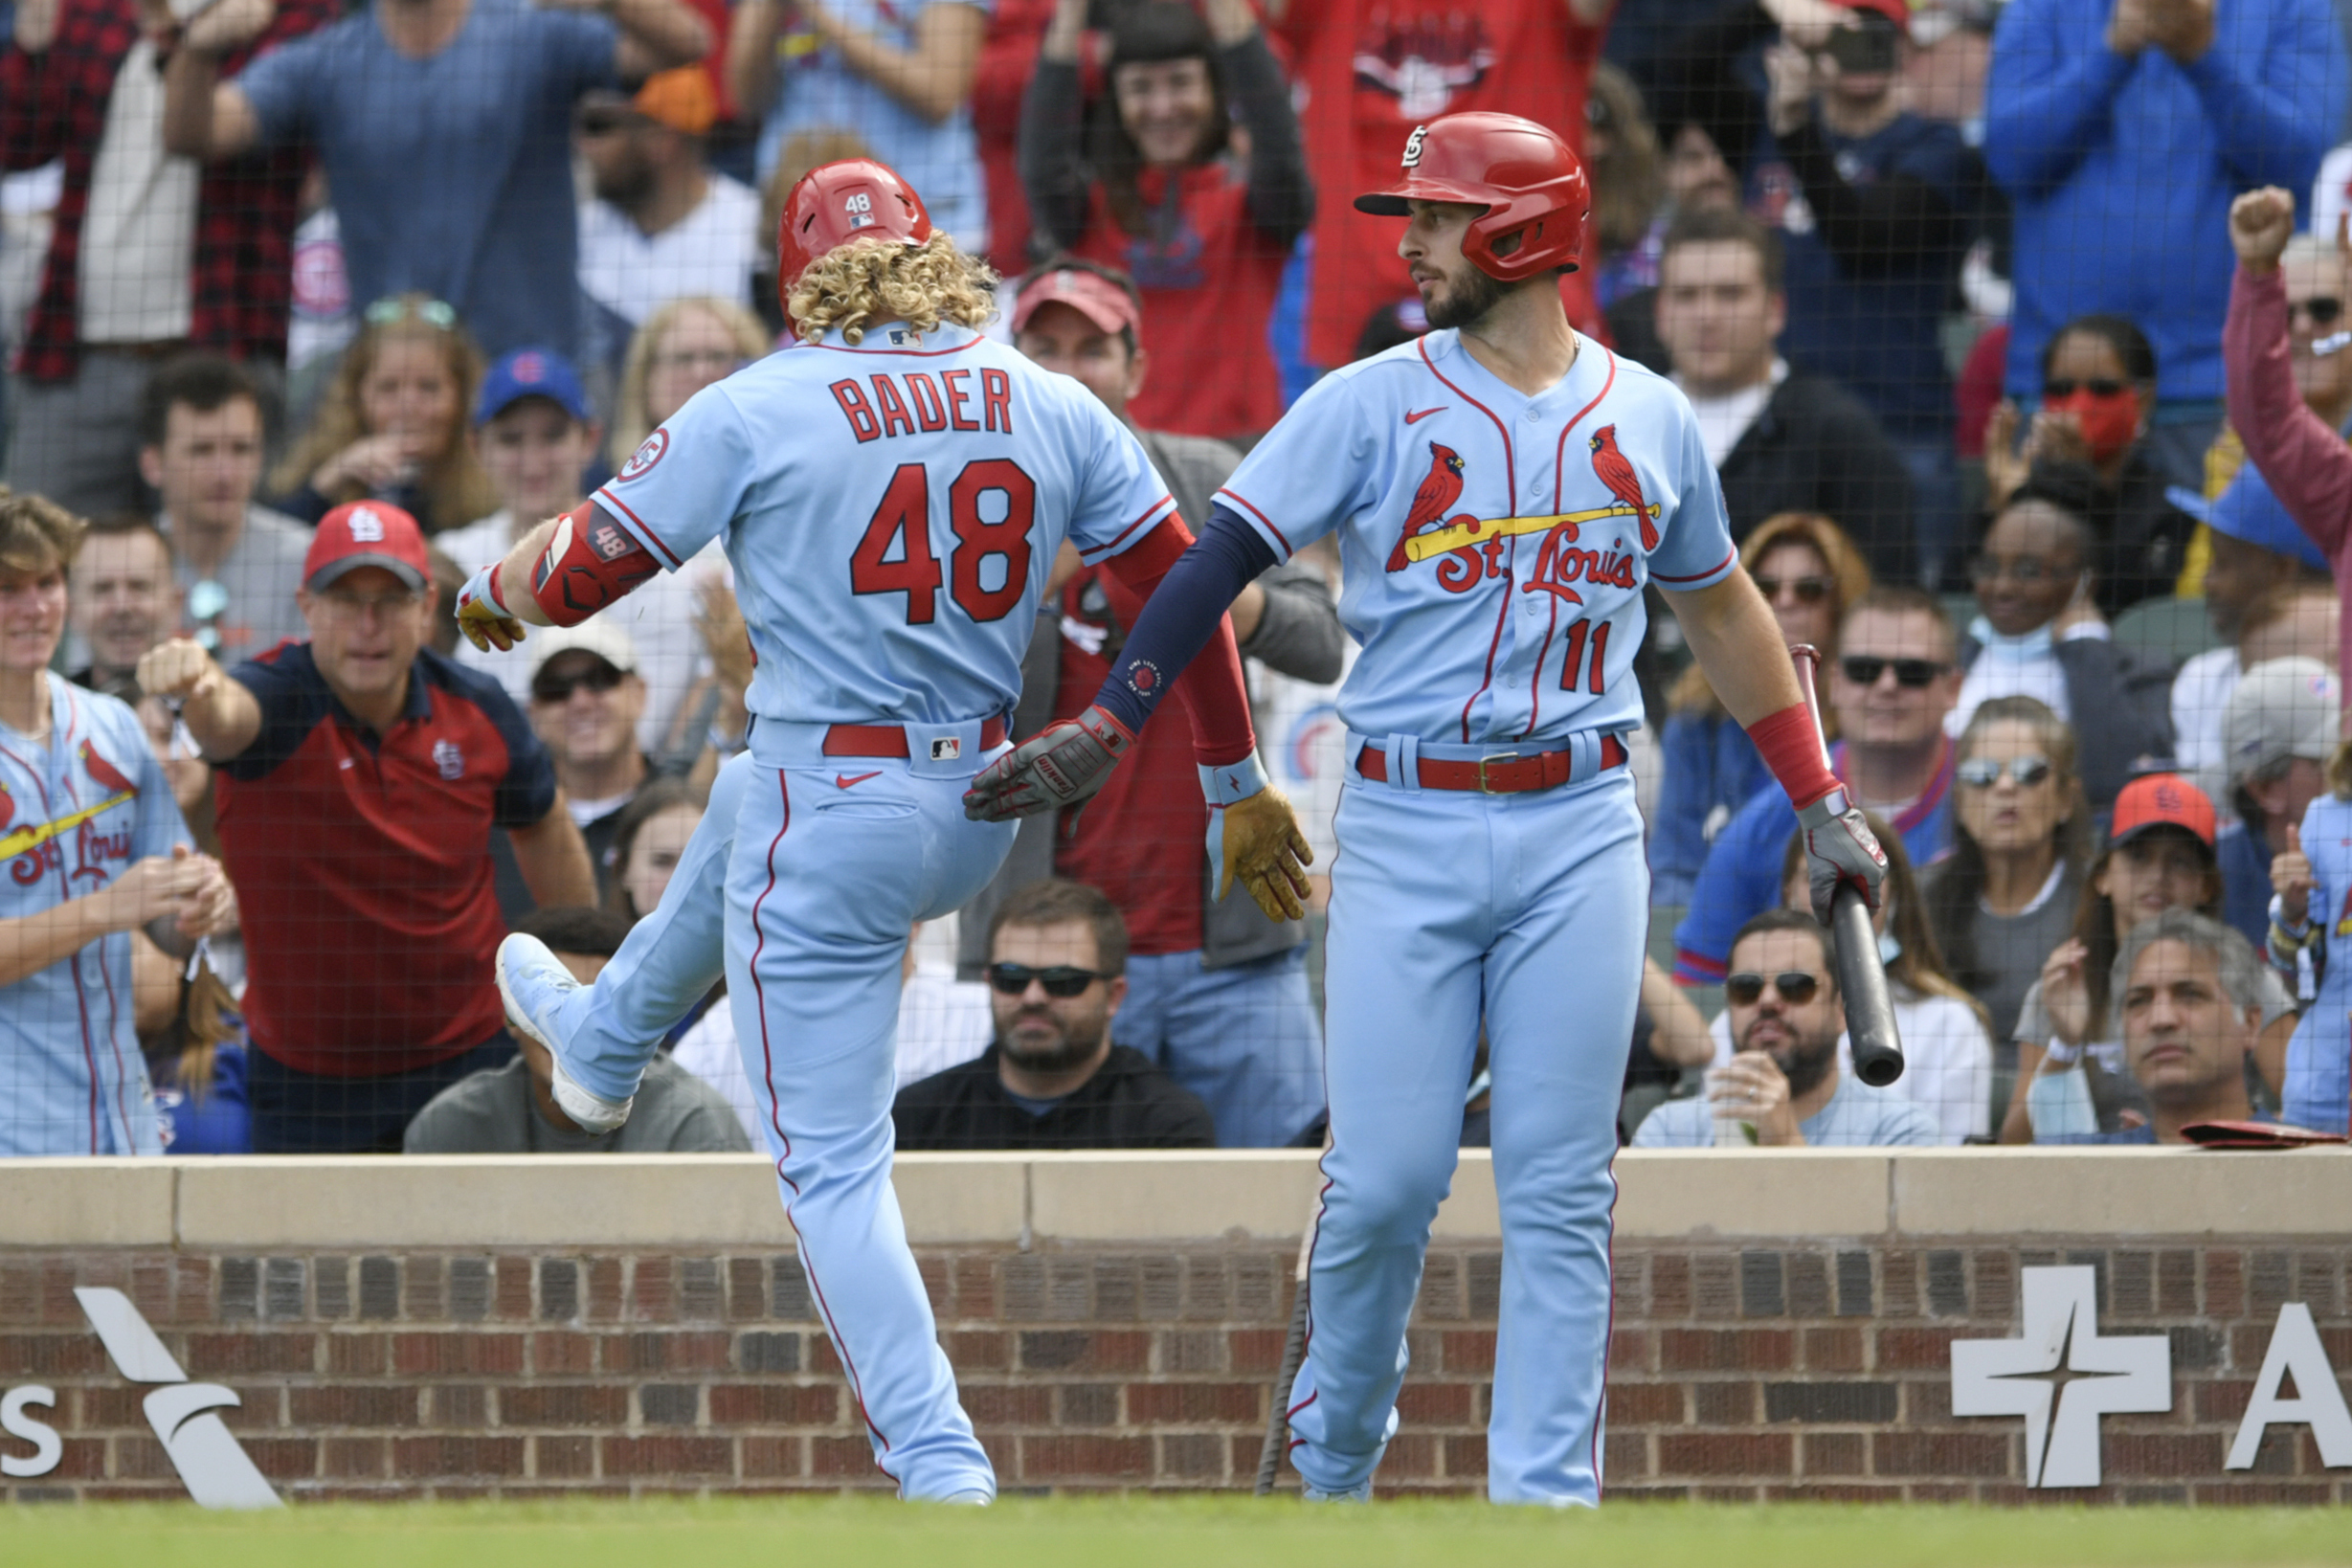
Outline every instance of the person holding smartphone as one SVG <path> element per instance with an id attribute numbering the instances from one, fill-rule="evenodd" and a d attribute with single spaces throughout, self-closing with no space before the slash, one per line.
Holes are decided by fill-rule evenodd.
<path id="1" fill-rule="evenodd" d="M 1839 380 L 1877 419 L 1910 474 L 1921 578 L 1932 583 L 1959 548 L 1957 478 L 1952 445 L 1953 393 L 1938 337 L 1945 307 L 1977 224 L 1982 170 L 1955 125 L 1912 113 L 1900 87 L 1911 14 L 1904 0 L 1743 0 L 1684 35 L 1675 63 L 1680 90 L 1740 121 L 1742 199 L 1750 215 L 1779 234 L 1785 248 L 1788 318 L 1780 347 L 1794 369 Z M 1739 74 L 1740 63 L 1761 43 L 1769 87 L 1759 103 Z"/>

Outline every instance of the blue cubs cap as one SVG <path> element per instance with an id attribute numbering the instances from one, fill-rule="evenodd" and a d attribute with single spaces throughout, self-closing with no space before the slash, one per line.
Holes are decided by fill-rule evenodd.
<path id="1" fill-rule="evenodd" d="M 472 422 L 479 427 L 526 397 L 544 397 L 557 404 L 574 420 L 585 423 L 593 417 L 583 384 L 571 363 L 557 351 L 545 348 L 526 348 L 509 351 L 491 366 L 480 389 Z"/>

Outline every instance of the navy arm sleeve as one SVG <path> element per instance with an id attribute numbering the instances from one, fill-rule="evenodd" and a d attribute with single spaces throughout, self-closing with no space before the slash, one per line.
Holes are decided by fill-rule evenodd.
<path id="1" fill-rule="evenodd" d="M 1135 734 L 1139 732 L 1175 679 L 1201 651 L 1243 589 L 1277 563 L 1271 549 L 1240 515 L 1221 503 L 1216 506 L 1207 528 L 1169 569 L 1147 603 L 1095 701 Z M 1140 683 L 1133 678 L 1137 667 L 1148 665 L 1154 674 Z"/>

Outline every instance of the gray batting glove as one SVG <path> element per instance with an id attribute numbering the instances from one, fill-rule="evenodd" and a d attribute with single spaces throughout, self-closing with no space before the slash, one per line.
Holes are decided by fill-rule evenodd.
<path id="1" fill-rule="evenodd" d="M 1841 884 L 1853 885 L 1862 894 L 1868 908 L 1878 909 L 1887 867 L 1886 854 L 1866 822 L 1863 812 L 1850 803 L 1843 787 L 1798 812 L 1806 850 L 1810 892 L 1817 919 L 1826 926 L 1830 922 L 1834 893 Z"/>
<path id="2" fill-rule="evenodd" d="M 1133 742 L 1133 734 L 1100 706 L 1091 706 L 1074 720 L 1056 723 L 979 772 L 962 798 L 968 820 L 1001 821 L 1073 805 L 1091 797 L 1107 780 L 1113 767 Z"/>

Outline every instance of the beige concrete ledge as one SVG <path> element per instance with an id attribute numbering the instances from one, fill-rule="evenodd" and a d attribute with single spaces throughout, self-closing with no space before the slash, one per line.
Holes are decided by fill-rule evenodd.
<path id="1" fill-rule="evenodd" d="M 0 1160 L 0 1248 L 170 1246 L 215 1250 L 380 1247 L 786 1247 L 792 1243 L 771 1164 L 759 1155 Z M 1626 1152 L 1617 1161 L 1616 1235 L 1629 1240 L 1695 1242 L 1792 1237 L 2306 1236 L 2341 1233 L 2352 1219 L 2352 1150 L 2229 1154 L 2165 1150 Z M 1320 1180 L 1312 1152 L 914 1155 L 897 1161 L 895 1183 L 909 1240 L 920 1245 L 1064 1245 L 1296 1241 L 1310 1217 Z M 1490 1156 L 1467 1151 L 1434 1229 L 1441 1239 L 1476 1242 L 1501 1233 Z"/>
<path id="2" fill-rule="evenodd" d="M 157 1159 L 101 1158 L 0 1160 L 0 1246 L 168 1246 L 173 1239 L 174 1163 Z"/>

